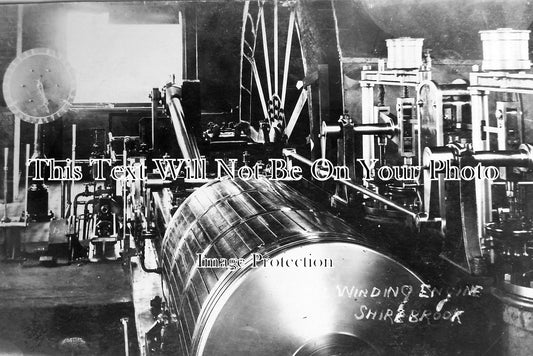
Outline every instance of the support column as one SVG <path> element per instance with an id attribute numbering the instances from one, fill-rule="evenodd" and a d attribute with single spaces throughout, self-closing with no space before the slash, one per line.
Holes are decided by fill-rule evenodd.
<path id="1" fill-rule="evenodd" d="M 474 90 L 471 92 L 472 110 L 472 143 L 474 151 L 483 151 L 488 149 L 489 141 L 488 133 L 484 130 L 489 118 L 488 111 L 488 94 L 484 91 Z M 485 179 L 476 179 L 475 184 L 477 215 L 477 229 L 478 237 L 482 238 L 484 234 L 484 228 L 485 224 L 491 221 L 491 189 L 489 181 Z"/>
<path id="2" fill-rule="evenodd" d="M 361 83 L 362 101 L 362 124 L 374 124 L 374 93 L 373 91 L 374 85 L 369 83 Z M 362 158 L 365 162 L 369 163 L 371 159 L 375 158 L 374 135 L 362 135 Z"/>
<path id="3" fill-rule="evenodd" d="M 12 185 L 13 193 L 13 200 L 17 199 L 19 193 L 20 159 L 20 152 L 21 130 L 21 120 L 18 116 L 14 116 L 14 128 L 13 151 L 13 187 Z M 17 35 L 16 52 L 17 58 L 22 52 L 23 23 L 23 4 L 18 5 L 17 16 L 18 16 L 17 23 Z M 27 162 L 23 163 L 27 165 Z"/>

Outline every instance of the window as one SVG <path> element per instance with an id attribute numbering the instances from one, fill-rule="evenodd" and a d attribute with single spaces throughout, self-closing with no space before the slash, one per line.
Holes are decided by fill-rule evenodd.
<path id="1" fill-rule="evenodd" d="M 75 103 L 142 103 L 149 102 L 148 93 L 155 87 L 160 87 L 169 80 L 171 74 L 178 80 L 182 79 L 183 59 L 182 22 L 178 24 L 111 24 L 107 13 L 71 12 L 67 17 L 66 40 L 67 59 L 73 67 L 76 74 L 76 94 Z"/>

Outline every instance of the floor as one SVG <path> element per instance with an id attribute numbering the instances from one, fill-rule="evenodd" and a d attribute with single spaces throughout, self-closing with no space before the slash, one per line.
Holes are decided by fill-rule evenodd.
<path id="1" fill-rule="evenodd" d="M 67 265 L 55 267 L 46 267 L 39 264 L 38 256 L 17 251 L 15 260 L 9 261 L 10 256 L 0 252 L 0 355 L 117 355 L 124 354 L 124 342 L 122 318 L 129 318 L 128 329 L 130 355 L 136 355 L 138 348 L 136 343 L 135 316 L 131 291 L 130 268 L 123 266 L 123 261 L 92 263 L 82 260 Z M 24 204 L 21 200 L 8 204 L 8 216 L 12 221 L 16 221 L 24 209 Z M 46 233 L 33 233 L 31 244 L 36 251 L 47 246 Z M 50 198 L 49 208 L 59 217 L 60 199 Z M 49 197 L 59 197 L 60 185 L 53 185 L 49 187 Z M 82 185 L 76 186 L 75 193 L 83 189 Z M 4 204 L 0 208 L 0 216 L 4 215 Z"/>

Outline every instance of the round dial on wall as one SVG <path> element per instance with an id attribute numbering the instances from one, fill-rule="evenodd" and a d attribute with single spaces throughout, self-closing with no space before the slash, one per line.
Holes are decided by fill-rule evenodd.
<path id="1" fill-rule="evenodd" d="M 3 87 L 4 98 L 8 107 L 15 115 L 28 122 L 38 124 L 50 122 L 60 117 L 70 109 L 75 93 L 75 79 L 74 72 L 68 63 L 55 51 L 45 48 L 36 48 L 24 52 L 10 64 L 4 76 Z"/>

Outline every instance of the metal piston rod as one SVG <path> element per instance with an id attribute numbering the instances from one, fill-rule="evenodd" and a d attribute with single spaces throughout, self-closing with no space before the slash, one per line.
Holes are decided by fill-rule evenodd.
<path id="1" fill-rule="evenodd" d="M 383 203 L 390 207 L 406 214 L 415 219 L 419 219 L 419 215 L 412 211 L 403 207 L 373 191 L 368 189 L 361 185 L 345 180 L 338 180 L 339 183 L 344 185 L 349 188 L 359 192 L 370 197 L 371 198 Z M 310 166 L 314 163 L 312 161 L 298 154 L 297 154 L 295 150 L 287 149 L 283 149 L 283 155 L 288 158 L 292 158 L 296 160 L 309 166 Z"/>
<path id="2" fill-rule="evenodd" d="M 510 151 L 496 151 L 498 152 L 486 151 L 476 152 L 472 154 L 472 158 L 479 163 L 505 167 L 533 167 L 533 146 L 528 144 L 521 144 L 518 150 Z"/>
<path id="3" fill-rule="evenodd" d="M 390 123 L 361 124 L 353 126 L 353 130 L 355 134 L 364 135 L 378 135 L 393 136 L 397 134 L 399 130 L 398 126 L 392 123 Z M 321 128 L 321 137 L 325 137 L 329 134 L 340 134 L 342 131 L 342 125 L 328 125 L 323 121 Z"/>
<path id="4" fill-rule="evenodd" d="M 474 162 L 482 164 L 486 166 L 489 165 L 501 167 L 521 167 L 528 168 L 533 167 L 533 145 L 527 144 L 522 144 L 517 150 L 495 151 L 481 151 L 471 152 L 469 156 Z M 424 152 L 424 164 L 425 168 L 429 168 L 429 162 L 436 160 L 444 161 L 448 160 L 458 164 L 460 158 L 467 156 L 468 151 L 463 147 L 459 145 L 447 145 L 447 146 L 432 148 L 426 148 Z"/>

